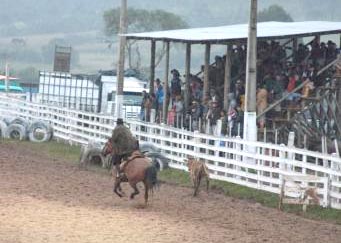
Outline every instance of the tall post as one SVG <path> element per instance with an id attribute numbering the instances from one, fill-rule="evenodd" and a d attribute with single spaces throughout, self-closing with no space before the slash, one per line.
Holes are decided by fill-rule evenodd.
<path id="1" fill-rule="evenodd" d="M 154 88 L 155 72 L 155 58 L 156 48 L 156 44 L 155 40 L 152 40 L 151 43 L 151 54 L 150 73 L 150 77 L 149 94 L 155 93 L 154 92 Z"/>
<path id="2" fill-rule="evenodd" d="M 190 87 L 189 80 L 190 82 L 190 75 L 191 57 L 191 44 L 189 43 L 186 44 L 186 48 L 185 73 L 185 90 L 184 95 L 185 111 L 187 111 L 189 106 Z"/>
<path id="3" fill-rule="evenodd" d="M 120 18 L 119 39 L 119 54 L 118 59 L 117 76 L 116 89 L 115 110 L 115 116 L 118 118 L 123 118 L 123 97 L 124 75 L 125 53 L 126 37 L 122 35 L 126 33 L 127 25 L 127 0 L 121 0 Z"/>
<path id="4" fill-rule="evenodd" d="M 163 111 L 162 115 L 163 115 L 162 119 L 165 125 L 166 124 L 167 124 L 168 106 L 168 94 L 167 96 L 168 90 L 168 84 L 169 66 L 170 46 L 170 44 L 167 40 L 166 44 L 166 48 L 165 65 L 165 73 L 163 89 L 164 89 L 164 94 L 163 107 Z M 170 100 L 170 97 L 169 98 Z"/>
<path id="5" fill-rule="evenodd" d="M 209 85 L 209 75 L 210 57 L 210 45 L 208 42 L 205 47 L 205 60 L 204 73 L 204 77 L 203 94 L 203 101 L 208 97 L 208 93 L 209 93 L 208 89 Z"/>
<path id="6" fill-rule="evenodd" d="M 8 63 L 6 63 L 5 68 L 5 90 L 7 94 L 9 91 L 9 67 Z"/>
<path id="7" fill-rule="evenodd" d="M 225 66 L 224 81 L 224 99 L 223 106 L 225 111 L 228 112 L 229 104 L 229 99 L 228 101 L 230 91 L 231 79 L 231 49 L 232 45 L 230 43 L 227 47 L 226 54 Z"/>
<path id="8" fill-rule="evenodd" d="M 257 0 L 251 0 L 251 7 L 249 25 L 248 41 L 247 52 L 246 80 L 245 110 L 244 117 L 244 139 L 251 141 L 257 141 L 257 136 L 256 113 L 256 69 L 257 47 Z"/>

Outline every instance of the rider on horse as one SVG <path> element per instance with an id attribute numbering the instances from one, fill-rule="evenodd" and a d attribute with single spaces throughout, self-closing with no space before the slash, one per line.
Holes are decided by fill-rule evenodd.
<path id="1" fill-rule="evenodd" d="M 114 129 L 112 133 L 112 137 L 111 142 L 112 140 L 113 150 L 112 163 L 115 167 L 117 172 L 116 177 L 118 178 L 121 176 L 120 171 L 120 166 L 122 159 L 126 157 L 131 155 L 132 153 L 133 152 L 139 149 L 139 145 L 138 141 L 133 135 L 129 129 L 128 127 L 124 126 L 123 119 L 119 118 L 118 118 L 116 123 L 116 127 Z"/>

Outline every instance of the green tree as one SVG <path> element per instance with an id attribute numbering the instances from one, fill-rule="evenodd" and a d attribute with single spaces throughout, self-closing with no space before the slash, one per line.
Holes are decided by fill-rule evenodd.
<path id="1" fill-rule="evenodd" d="M 148 10 L 142 9 L 128 8 L 127 17 L 128 15 L 128 32 L 141 32 L 162 30 L 166 30 L 184 28 L 188 27 L 187 23 L 179 16 L 175 14 L 162 10 Z M 103 16 L 105 25 L 105 34 L 108 36 L 112 36 L 118 33 L 120 20 L 120 8 L 116 8 L 105 11 Z"/>
<path id="2" fill-rule="evenodd" d="M 264 9 L 258 13 L 258 22 L 274 21 L 287 22 L 293 22 L 293 20 L 292 18 L 281 6 L 277 5 L 272 5 L 268 7 L 270 8 Z"/>
<path id="3" fill-rule="evenodd" d="M 175 14 L 162 10 L 148 10 L 142 9 L 128 8 L 127 18 L 128 23 L 127 30 L 128 33 L 167 30 L 175 29 L 188 28 L 188 24 L 179 16 Z M 116 8 L 105 11 L 103 16 L 105 27 L 104 31 L 106 36 L 111 37 L 111 38 L 118 33 L 119 29 L 120 19 L 120 8 Z M 136 41 L 128 41 L 126 45 L 126 50 L 128 55 L 128 59 L 129 67 L 132 68 L 141 69 L 141 60 L 140 49 Z M 159 64 L 162 58 L 165 53 L 165 46 L 161 47 L 163 48 L 157 50 L 156 59 L 156 66 Z M 136 59 L 133 65 L 133 56 Z"/>

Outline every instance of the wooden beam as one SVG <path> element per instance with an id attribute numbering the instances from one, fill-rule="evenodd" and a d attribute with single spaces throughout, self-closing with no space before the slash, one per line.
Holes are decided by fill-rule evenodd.
<path id="1" fill-rule="evenodd" d="M 205 59 L 204 76 L 203 94 L 203 102 L 207 97 L 208 99 L 209 92 L 208 87 L 209 89 L 209 76 L 210 58 L 210 51 L 211 47 L 209 43 L 207 43 L 205 47 Z"/>
<path id="2" fill-rule="evenodd" d="M 184 97 L 185 111 L 187 111 L 189 107 L 190 86 L 189 81 L 190 81 L 189 77 L 190 77 L 191 56 L 191 45 L 192 44 L 188 43 L 186 45 L 186 51 L 185 68 L 185 86 Z"/>
<path id="3" fill-rule="evenodd" d="M 169 65 L 170 47 L 170 42 L 166 42 L 166 46 L 165 65 L 165 70 L 164 83 L 163 87 L 164 91 L 163 110 L 162 115 L 162 122 L 163 120 L 164 124 L 167 124 L 168 106 L 168 101 L 170 98 L 170 96 L 168 100 L 168 94 L 167 96 L 168 91 L 168 87 L 169 87 L 168 83 Z"/>
<path id="4" fill-rule="evenodd" d="M 228 45 L 226 51 L 225 69 L 224 78 L 224 96 L 223 107 L 226 112 L 228 112 L 229 105 L 228 98 L 230 92 L 231 78 L 231 55 L 232 45 Z"/>
<path id="5" fill-rule="evenodd" d="M 151 42 L 151 50 L 150 67 L 150 81 L 149 92 L 150 94 L 154 93 L 154 88 L 155 72 L 155 58 L 156 42 L 157 41 L 153 40 Z"/>

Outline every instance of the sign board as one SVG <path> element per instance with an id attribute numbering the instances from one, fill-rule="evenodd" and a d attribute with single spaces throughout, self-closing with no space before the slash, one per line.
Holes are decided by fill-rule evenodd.
<path id="1" fill-rule="evenodd" d="M 66 72 L 66 73 L 70 72 L 71 53 L 71 47 L 67 47 L 59 46 L 56 45 L 55 47 L 54 66 L 53 71 L 58 72 Z"/>

